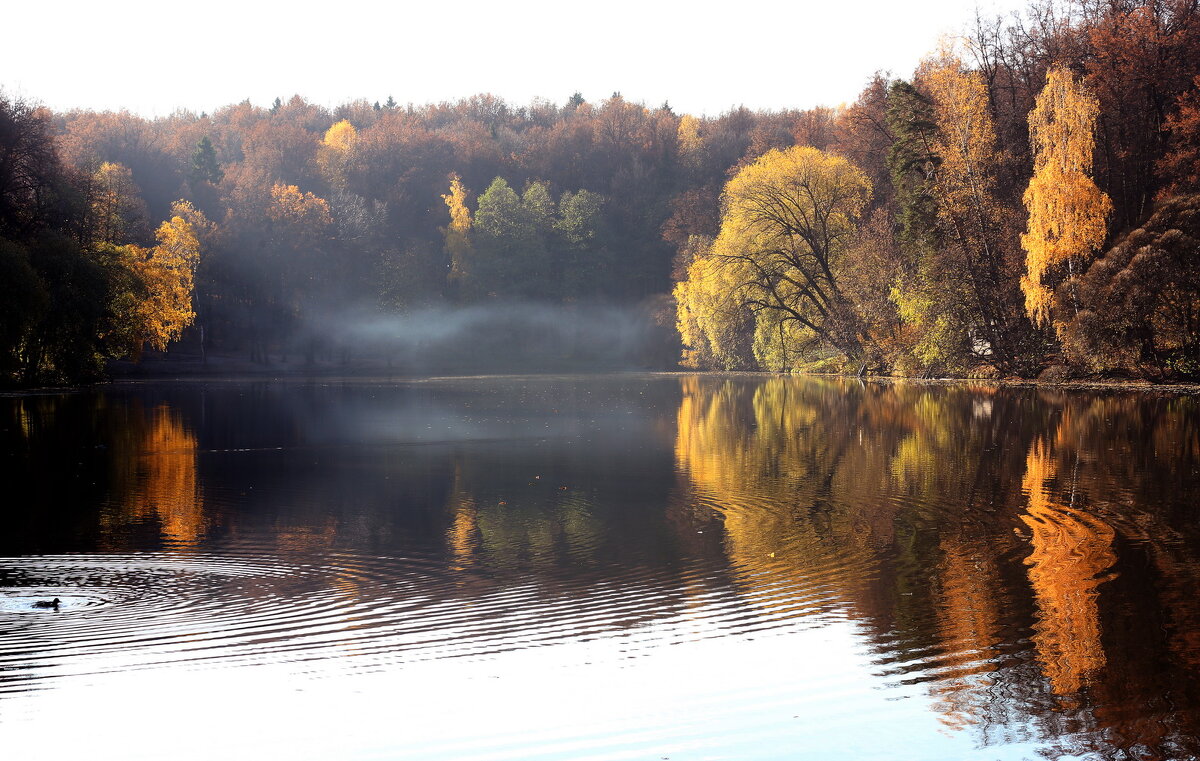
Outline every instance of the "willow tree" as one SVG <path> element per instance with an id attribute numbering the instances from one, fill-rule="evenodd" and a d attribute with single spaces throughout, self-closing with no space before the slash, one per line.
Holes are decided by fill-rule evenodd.
<path id="1" fill-rule="evenodd" d="M 751 343 L 755 324 L 754 316 L 744 303 L 730 297 L 737 287 L 735 268 L 725 266 L 723 261 L 711 255 L 712 239 L 705 236 L 691 236 L 683 253 L 690 257 L 685 278 L 675 284 L 673 291 L 676 307 L 676 326 L 684 346 L 681 364 L 686 367 L 701 369 L 718 368 L 727 370 L 754 369 L 755 365 Z"/>
<path id="2" fill-rule="evenodd" d="M 862 360 L 867 343 L 862 326 L 838 280 L 849 246 L 873 190 L 867 176 L 847 159 L 809 147 L 797 147 L 770 151 L 740 170 L 724 187 L 721 230 L 705 258 L 716 268 L 705 277 L 730 283 L 724 314 L 739 305 L 749 310 L 755 317 L 754 353 L 761 365 L 787 370 L 799 354 L 825 345 L 850 360 Z"/>
<path id="3" fill-rule="evenodd" d="M 1053 294 L 1046 277 L 1064 264 L 1073 275 L 1075 263 L 1085 264 L 1105 240 L 1107 219 L 1112 210 L 1112 201 L 1097 186 L 1091 176 L 1095 144 L 1094 131 L 1099 108 L 1097 99 L 1065 67 L 1054 67 L 1048 72 L 1046 85 L 1037 97 L 1029 118 L 1031 144 L 1034 155 L 1034 172 L 1023 198 L 1028 213 L 1028 231 L 1020 237 L 1026 255 L 1026 273 L 1021 279 L 1027 312 L 1037 325 L 1049 323 Z"/>

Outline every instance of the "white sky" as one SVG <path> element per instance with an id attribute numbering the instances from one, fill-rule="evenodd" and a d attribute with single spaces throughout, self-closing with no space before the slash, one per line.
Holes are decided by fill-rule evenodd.
<path id="1" fill-rule="evenodd" d="M 207 111 L 248 98 L 260 106 L 297 93 L 326 107 L 354 99 L 424 103 L 490 92 L 520 105 L 540 96 L 561 104 L 576 89 L 594 103 L 619 90 L 628 99 L 655 106 L 667 99 L 676 112 L 716 115 L 736 105 L 769 109 L 852 102 L 876 69 L 907 75 L 943 33 L 957 33 L 975 14 L 976 0 L 819 0 L 739 0 L 721 5 L 675 0 L 433 0 L 286 2 L 279 0 L 208 0 L 194 4 L 153 0 L 6 0 L 0 13 L 0 87 L 7 93 L 39 101 L 53 108 L 127 109 L 153 117 L 181 109 Z M 1027 0 L 978 0 L 986 15 L 1023 8 Z"/>

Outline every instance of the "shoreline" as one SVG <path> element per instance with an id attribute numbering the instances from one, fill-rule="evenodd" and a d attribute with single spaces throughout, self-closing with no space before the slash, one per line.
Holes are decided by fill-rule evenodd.
<path id="1" fill-rule="evenodd" d="M 267 366 L 254 371 L 244 368 L 198 372 L 171 372 L 118 373 L 100 381 L 67 385 L 0 389 L 0 398 L 70 394 L 116 386 L 178 382 L 216 382 L 356 380 L 404 383 L 423 380 L 492 377 L 534 377 L 627 374 L 762 378 L 776 377 L 857 380 L 864 384 L 897 385 L 987 387 L 1076 391 L 1139 392 L 1167 393 L 1184 396 L 1200 395 L 1200 382 L 1161 383 L 1134 379 L 1078 379 L 1055 381 L 1013 378 L 921 378 L 823 373 L 784 373 L 764 371 L 720 371 L 673 369 L 668 370 L 636 369 L 567 369 L 515 372 L 498 369 L 493 372 L 429 372 L 423 373 L 377 372 L 383 368 L 365 367 L 330 367 L 298 368 L 280 372 L 280 368 Z"/>
<path id="2" fill-rule="evenodd" d="M 986 378 L 952 377 L 926 378 L 877 375 L 859 376 L 852 374 L 799 372 L 789 373 L 762 371 L 733 371 L 681 370 L 672 372 L 707 376 L 786 377 L 801 377 L 855 380 L 865 383 L 888 384 L 907 384 L 937 386 L 995 386 L 1013 388 L 1036 388 L 1078 390 L 1146 391 L 1200 394 L 1200 382 L 1159 383 L 1136 379 L 1079 379 L 1056 381 L 1014 378 Z"/>

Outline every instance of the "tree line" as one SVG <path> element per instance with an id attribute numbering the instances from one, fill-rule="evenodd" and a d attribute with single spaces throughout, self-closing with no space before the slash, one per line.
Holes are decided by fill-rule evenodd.
<path id="1" fill-rule="evenodd" d="M 877 77 L 853 105 L 834 113 L 827 133 L 745 159 L 724 186 L 717 230 L 692 235 L 681 252 L 674 291 L 686 365 L 703 368 L 811 369 L 920 375 L 1024 376 L 1108 373 L 1168 378 L 1200 375 L 1200 109 L 1200 19 L 1195 2 L 1039 2 L 1012 19 L 978 20 L 968 35 L 927 56 L 909 79 Z"/>
<path id="2" fill-rule="evenodd" d="M 1045 371 L 1185 377 L 1200 374 L 1200 274 L 1195 255 L 1200 228 L 1200 15 L 1191 0 L 1155 3 L 1038 0 L 1018 16 L 978 20 L 962 39 L 928 56 L 907 79 L 879 73 L 849 106 L 768 112 L 737 108 L 711 118 L 610 98 L 517 106 L 488 95 L 426 105 L 357 101 L 326 109 L 296 97 L 262 108 L 243 101 L 210 114 L 183 112 L 152 120 L 125 112 L 51 111 L 0 93 L 0 377 L 8 384 L 95 378 L 109 357 L 131 357 L 180 339 L 201 350 L 236 353 L 262 363 L 286 354 L 312 362 L 354 342 L 329 328 L 336 314 L 414 314 L 425 308 L 533 302 L 565 307 L 598 302 L 626 305 L 678 329 L 684 366 L 707 368 L 1033 376 Z"/>

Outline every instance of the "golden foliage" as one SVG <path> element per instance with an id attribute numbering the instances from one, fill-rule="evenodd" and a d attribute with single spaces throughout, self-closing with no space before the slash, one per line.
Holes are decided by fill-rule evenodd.
<path id="1" fill-rule="evenodd" d="M 195 272 L 200 259 L 201 245 L 196 231 L 209 225 L 203 214 L 186 202 L 180 201 L 173 205 L 171 218 L 160 225 L 156 233 L 157 245 L 148 249 L 133 245 L 114 249 L 120 258 L 119 264 L 132 275 L 134 288 L 117 296 L 115 307 L 119 322 L 117 331 L 118 339 L 130 356 L 137 360 L 145 343 L 159 351 L 165 350 L 169 342 L 179 338 L 183 330 L 192 324 L 195 318 L 192 300 Z"/>
<path id="2" fill-rule="evenodd" d="M 688 503 L 700 505 L 703 515 L 720 514 L 724 550 L 735 578 L 755 603 L 773 609 L 773 615 L 800 617 L 825 604 L 869 607 L 868 579 L 843 570 L 867 565 L 878 545 L 889 542 L 893 515 L 886 504 L 872 504 L 870 509 L 859 509 L 873 493 L 863 474 L 880 472 L 866 448 L 845 446 L 852 427 L 824 426 L 831 417 L 825 404 L 840 395 L 840 389 L 820 381 L 775 377 L 755 385 L 706 376 L 682 377 L 682 395 L 677 417 L 675 454 L 678 471 L 686 480 Z M 836 562 L 828 553 L 831 539 L 839 546 Z M 816 505 L 830 506 L 828 510 L 811 510 Z M 804 594 L 819 586 L 821 594 Z"/>
<path id="3" fill-rule="evenodd" d="M 343 119 L 330 127 L 325 133 L 322 143 L 325 147 L 335 150 L 341 153 L 347 153 L 353 148 L 357 138 L 357 129 L 347 120 Z"/>
<path id="4" fill-rule="evenodd" d="M 980 71 L 963 71 L 961 62 L 951 57 L 926 68 L 922 79 L 932 96 L 938 136 L 934 150 L 941 160 L 935 183 L 939 206 L 939 215 L 963 245 L 972 249 L 987 249 L 989 245 L 988 229 L 996 210 L 994 170 L 997 162 L 996 135 L 989 107 L 987 86 Z"/>
<path id="5" fill-rule="evenodd" d="M 325 133 L 317 152 L 316 160 L 322 174 L 332 187 L 342 189 L 346 187 L 348 170 L 357 142 L 357 129 L 347 120 L 343 119 L 330 127 Z"/>
<path id="6" fill-rule="evenodd" d="M 745 366 L 749 358 L 748 348 L 744 334 L 751 318 L 747 309 L 732 297 L 737 285 L 735 268 L 724 266 L 724 262 L 709 255 L 711 241 L 700 236 L 692 236 L 689 243 L 694 255 L 687 269 L 686 278 L 675 284 L 673 292 L 676 305 L 676 325 L 684 346 L 682 365 L 695 368 L 713 367 L 736 369 Z"/>
<path id="7" fill-rule="evenodd" d="M 728 327 L 731 315 L 748 311 L 755 314 L 754 355 L 761 366 L 788 370 L 797 354 L 823 343 L 850 357 L 861 348 L 860 328 L 839 282 L 859 220 L 871 196 L 871 182 L 862 171 L 843 158 L 808 146 L 769 151 L 742 169 L 725 185 L 721 230 L 708 252 L 699 255 L 689 268 L 689 283 L 675 290 L 681 308 L 680 325 L 694 319 L 711 342 L 713 334 Z"/>
<path id="8" fill-rule="evenodd" d="M 700 166 L 703 160 L 704 141 L 699 132 L 700 121 L 692 115 L 683 115 L 680 120 L 677 130 L 678 151 L 683 164 L 690 168 L 695 168 Z"/>
<path id="9" fill-rule="evenodd" d="M 942 541 L 943 558 L 938 569 L 941 595 L 938 604 L 939 634 L 944 650 L 945 677 L 931 687 L 940 721 L 949 728 L 958 729 L 984 721 L 988 693 L 987 682 L 980 678 L 995 669 L 993 659 L 998 655 L 997 646 L 1001 641 L 1001 609 L 995 594 L 997 575 L 994 561 L 987 551 L 965 544 L 957 537 L 948 537 Z"/>
<path id="10" fill-rule="evenodd" d="M 449 194 L 441 196 L 450 213 L 450 224 L 443 229 L 445 250 L 450 259 L 450 269 L 449 278 L 453 281 L 462 279 L 466 273 L 465 262 L 469 258 L 470 244 L 469 234 L 472 224 L 470 211 L 466 205 L 467 191 L 458 175 L 452 173 Z"/>
<path id="11" fill-rule="evenodd" d="M 185 428 L 177 412 L 164 404 L 156 408 L 151 415 L 151 423 L 144 440 L 140 471 L 144 479 L 132 503 L 134 512 L 157 515 L 163 537 L 182 543 L 194 543 L 202 537 L 207 524 L 197 476 L 197 442 L 193 433 Z"/>
<path id="12" fill-rule="evenodd" d="M 203 537 L 209 523 L 197 468 L 197 440 L 195 434 L 187 427 L 178 411 L 164 402 L 148 410 L 138 406 L 128 408 L 122 430 L 129 438 L 121 441 L 126 455 L 115 462 L 114 483 L 123 496 L 100 515 L 101 524 L 108 534 L 109 549 L 119 549 L 127 540 L 127 528 L 131 519 L 138 522 L 156 522 L 162 537 L 178 544 L 193 545 Z"/>
<path id="13" fill-rule="evenodd" d="M 1034 157 L 1034 174 L 1023 196 L 1028 212 L 1028 231 L 1020 237 L 1026 253 L 1026 273 L 1020 281 L 1026 298 L 1026 310 L 1036 324 L 1049 322 L 1052 292 L 1044 283 L 1045 274 L 1056 265 L 1087 260 L 1103 242 L 1106 234 L 1106 221 L 1112 210 L 1112 201 L 1096 185 L 1091 176 L 1095 143 L 1094 132 L 1099 107 L 1096 97 L 1065 67 L 1052 68 L 1029 116 L 1030 134 Z"/>
<path id="14" fill-rule="evenodd" d="M 807 146 L 799 146 L 785 150 L 771 150 L 738 172 L 727 184 L 724 191 L 725 207 L 722 232 L 728 244 L 739 238 L 762 238 L 767 244 L 774 243 L 789 247 L 800 246 L 812 250 L 815 256 L 830 256 L 837 244 L 844 243 L 853 232 L 870 198 L 872 189 L 870 181 L 862 171 L 842 157 Z M 797 236 L 811 240 L 796 241 Z"/>
<path id="15" fill-rule="evenodd" d="M 272 186 L 271 201 L 267 211 L 269 218 L 276 222 L 281 222 L 293 225 L 298 229 L 314 233 L 332 224 L 332 216 L 327 202 L 314 194 L 301 191 L 296 185 L 286 185 L 278 183 Z"/>

